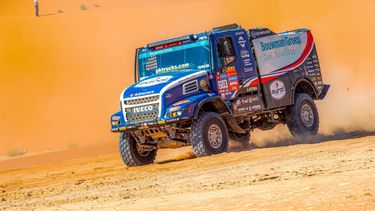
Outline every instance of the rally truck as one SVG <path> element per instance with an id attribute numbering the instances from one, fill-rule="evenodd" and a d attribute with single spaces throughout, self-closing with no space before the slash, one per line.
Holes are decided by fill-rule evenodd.
<path id="1" fill-rule="evenodd" d="M 138 166 L 152 163 L 159 148 L 192 145 L 194 154 L 198 157 L 227 152 L 229 139 L 245 144 L 250 142 L 250 132 L 255 129 L 268 130 L 272 129 L 278 124 L 286 124 L 293 136 L 302 139 L 316 135 L 319 127 L 319 116 L 314 100 L 320 100 L 324 98 L 330 86 L 323 83 L 316 47 L 311 31 L 307 29 L 300 29 L 278 33 L 266 28 L 258 28 L 246 30 L 236 24 L 230 24 L 197 34 L 192 34 L 151 43 L 136 50 L 134 74 L 135 83 L 124 90 L 120 96 L 120 111 L 111 116 L 111 131 L 120 133 L 119 149 L 124 163 L 128 166 Z"/>

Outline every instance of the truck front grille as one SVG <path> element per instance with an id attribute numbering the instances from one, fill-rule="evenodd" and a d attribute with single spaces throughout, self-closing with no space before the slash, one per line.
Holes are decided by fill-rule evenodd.
<path id="1" fill-rule="evenodd" d="M 135 105 L 157 101 L 159 100 L 159 95 L 154 95 L 156 96 L 152 96 L 143 98 L 132 99 L 128 99 L 124 100 L 124 104 L 127 105 Z"/>
<path id="2" fill-rule="evenodd" d="M 132 124 L 142 123 L 155 121 L 158 119 L 159 115 L 159 96 L 148 96 L 150 97 L 146 97 L 134 99 L 125 99 L 124 102 L 125 106 L 124 110 L 127 123 L 131 125 Z"/>

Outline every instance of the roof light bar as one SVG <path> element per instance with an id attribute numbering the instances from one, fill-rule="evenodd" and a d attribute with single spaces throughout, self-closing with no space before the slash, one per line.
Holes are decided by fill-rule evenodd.
<path id="1" fill-rule="evenodd" d="M 192 34 L 188 35 L 187 35 L 174 38 L 164 40 L 148 44 L 147 47 L 149 48 L 153 48 L 157 46 L 163 45 L 171 43 L 179 42 L 180 41 L 191 40 L 195 40 L 195 36 Z"/>
<path id="2" fill-rule="evenodd" d="M 212 31 L 217 32 L 219 31 L 232 30 L 240 28 L 240 26 L 238 24 L 234 23 L 232 24 L 226 25 L 218 27 L 213 28 Z"/>

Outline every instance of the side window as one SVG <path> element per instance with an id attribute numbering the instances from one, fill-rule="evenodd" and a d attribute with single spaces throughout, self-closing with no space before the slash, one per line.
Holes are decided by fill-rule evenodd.
<path id="1" fill-rule="evenodd" d="M 224 71 L 228 65 L 236 60 L 236 57 L 232 39 L 231 37 L 222 37 L 217 39 L 217 44 L 216 48 L 217 48 L 218 55 L 220 62 L 219 67 L 223 68 Z"/>

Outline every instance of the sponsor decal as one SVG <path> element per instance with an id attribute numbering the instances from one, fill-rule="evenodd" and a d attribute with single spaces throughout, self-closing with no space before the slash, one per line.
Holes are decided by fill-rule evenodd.
<path id="1" fill-rule="evenodd" d="M 261 110 L 262 106 L 261 108 L 261 105 L 255 105 L 251 107 L 253 110 Z"/>
<path id="2" fill-rule="evenodd" d="M 260 44 L 262 51 L 267 51 L 277 48 L 279 48 L 294 45 L 301 45 L 302 42 L 300 37 L 298 36 L 290 37 L 286 36 L 282 39 L 276 40 L 275 41 L 265 42 L 260 42 Z"/>
<path id="3" fill-rule="evenodd" d="M 228 78 L 229 83 L 230 82 L 234 81 L 238 79 L 236 76 L 232 76 Z"/>
<path id="4" fill-rule="evenodd" d="M 244 67 L 244 72 L 249 72 L 253 71 L 253 68 L 251 67 Z"/>
<path id="5" fill-rule="evenodd" d="M 225 57 L 224 61 L 226 65 L 233 62 L 236 58 L 235 56 L 227 56 L 229 57 Z"/>
<path id="6" fill-rule="evenodd" d="M 149 91 L 145 92 L 142 92 L 138 93 L 130 94 L 131 97 L 135 97 L 140 96 L 152 94 L 155 92 L 153 91 Z"/>
<path id="7" fill-rule="evenodd" d="M 262 105 L 261 104 L 259 101 L 259 97 L 257 96 L 254 96 L 250 97 L 242 97 L 238 99 L 233 103 L 232 104 L 233 107 L 237 107 L 238 108 L 234 110 L 238 113 L 240 113 L 251 112 L 256 110 L 260 110 L 262 109 Z"/>
<path id="8" fill-rule="evenodd" d="M 265 29 L 261 29 L 258 31 L 252 31 L 251 34 L 252 38 L 254 38 L 254 39 L 258 37 L 259 36 L 272 34 L 272 33 L 269 29 L 263 30 Z"/>
<path id="9" fill-rule="evenodd" d="M 226 73 L 224 73 L 228 76 L 227 77 L 237 76 L 237 72 L 234 66 L 229 66 L 231 67 L 227 67 Z"/>
<path id="10" fill-rule="evenodd" d="M 243 62 L 245 67 L 248 66 L 252 66 L 251 60 L 249 59 L 243 59 Z"/>
<path id="11" fill-rule="evenodd" d="M 144 80 L 145 81 L 140 81 L 139 83 L 134 86 L 135 87 L 147 87 L 156 85 L 167 82 L 168 81 L 173 77 L 171 76 L 161 76 L 153 78 L 152 78 Z"/>
<path id="12" fill-rule="evenodd" d="M 256 91 L 259 89 L 255 86 L 251 86 L 253 87 L 248 87 L 246 90 L 246 92 L 251 92 Z"/>
<path id="13" fill-rule="evenodd" d="M 258 87 L 254 86 L 251 86 L 246 88 L 246 92 L 254 92 L 258 90 Z"/>
<path id="14" fill-rule="evenodd" d="M 231 93 L 239 88 L 239 85 L 237 72 L 234 66 L 229 66 L 231 67 L 227 67 L 226 72 L 222 74 L 217 74 L 216 78 L 217 80 L 217 84 L 219 93 L 225 93 L 225 95 L 230 95 Z"/>
<path id="15" fill-rule="evenodd" d="M 248 50 L 244 49 L 246 50 L 242 50 L 240 51 L 241 57 L 242 58 L 250 58 L 250 54 L 249 54 Z"/>
<path id="16" fill-rule="evenodd" d="M 201 69 L 207 69 L 211 66 L 209 64 L 206 64 L 198 66 L 199 71 Z"/>
<path id="17" fill-rule="evenodd" d="M 192 101 L 188 100 L 182 100 L 180 101 L 179 101 L 173 104 L 173 106 L 178 106 L 186 103 L 190 103 Z"/>
<path id="18" fill-rule="evenodd" d="M 220 79 L 222 80 L 218 80 L 217 84 L 218 84 L 219 93 L 225 93 L 228 88 L 228 83 L 226 79 Z"/>
<path id="19" fill-rule="evenodd" d="M 270 89 L 272 98 L 277 99 L 275 100 L 280 100 L 285 96 L 286 92 L 285 86 L 283 82 L 279 80 L 274 80 L 270 85 Z"/>
<path id="20" fill-rule="evenodd" d="M 207 84 L 206 79 L 205 81 L 204 79 L 200 81 L 200 84 L 201 88 L 205 88 Z"/>
<path id="21" fill-rule="evenodd" d="M 185 63 L 185 64 L 176 65 L 172 65 L 168 67 L 163 67 L 156 69 L 156 74 L 164 73 L 166 72 L 170 72 L 176 70 L 180 70 L 189 68 L 190 64 L 189 63 Z"/>
<path id="22" fill-rule="evenodd" d="M 243 98 L 242 101 L 243 104 L 248 104 L 249 102 L 250 101 L 246 98 Z"/>
<path id="23" fill-rule="evenodd" d="M 250 97 L 249 99 L 249 103 L 252 103 L 260 100 L 259 99 L 258 97 Z"/>
<path id="24" fill-rule="evenodd" d="M 238 111 L 240 113 L 244 113 L 249 111 L 249 108 L 247 107 L 242 107 L 244 108 L 239 108 Z"/>
<path id="25" fill-rule="evenodd" d="M 182 108 L 180 106 L 176 106 L 169 109 L 170 113 L 171 112 L 180 110 Z"/>
<path id="26" fill-rule="evenodd" d="M 245 38 L 243 36 L 239 36 L 238 40 L 238 44 L 243 48 L 245 48 L 246 42 Z"/>
<path id="27" fill-rule="evenodd" d="M 157 64 L 157 60 L 156 56 L 152 56 L 154 57 L 150 57 L 147 61 L 145 67 L 146 71 L 151 71 L 149 70 L 156 69 L 158 67 Z"/>
<path id="28" fill-rule="evenodd" d="M 245 33 L 242 31 L 238 32 L 237 32 L 234 34 L 238 36 L 239 35 L 243 35 Z"/>
<path id="29" fill-rule="evenodd" d="M 153 106 L 152 105 L 149 105 L 145 106 L 137 107 L 133 108 L 133 112 L 136 113 L 149 111 L 153 110 Z"/>
<path id="30" fill-rule="evenodd" d="M 282 71 L 280 70 L 290 71 L 295 69 L 303 65 L 312 51 L 314 42 L 310 32 L 289 32 L 291 33 L 280 34 L 269 36 L 259 38 L 252 41 L 254 45 L 254 50 L 257 58 L 259 73 L 262 77 L 266 75 L 271 74 L 276 71 Z"/>

